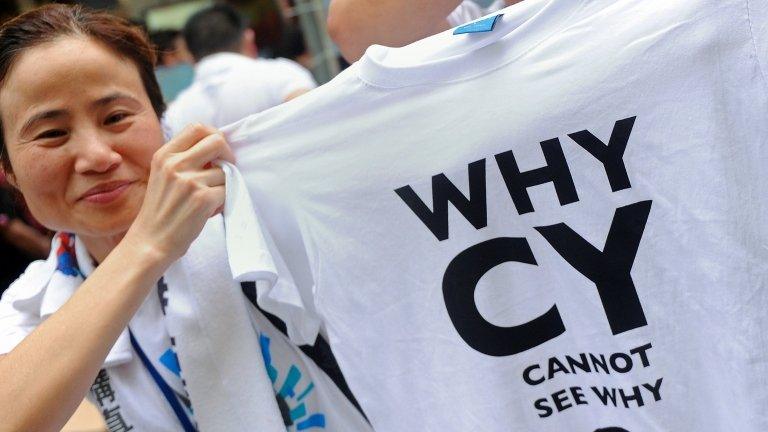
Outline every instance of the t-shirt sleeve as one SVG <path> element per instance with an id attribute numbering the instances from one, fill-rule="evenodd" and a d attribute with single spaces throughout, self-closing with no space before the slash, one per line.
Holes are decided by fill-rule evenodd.
<path id="1" fill-rule="evenodd" d="M 748 8 L 750 29 L 755 44 L 757 59 L 764 79 L 768 79 L 768 3 L 764 0 L 746 0 Z"/>
<path id="2" fill-rule="evenodd" d="M 269 152 L 263 152 L 258 133 L 254 134 L 249 130 L 251 125 L 260 125 L 265 117 L 256 115 L 230 126 L 226 133 L 235 154 L 238 169 L 241 173 L 257 216 L 265 244 L 265 253 L 269 255 L 274 263 L 278 279 L 271 283 L 257 282 L 258 298 L 259 305 L 265 310 L 275 315 L 285 322 L 290 338 L 297 344 L 312 344 L 319 330 L 320 320 L 315 303 L 315 276 L 296 213 L 281 198 L 285 196 L 284 184 L 271 168 Z"/>
<path id="3" fill-rule="evenodd" d="M 302 289 L 308 285 L 297 284 L 285 261 L 279 252 L 269 234 L 265 232 L 268 248 L 277 270 L 277 280 L 272 283 L 266 283 L 262 280 L 257 282 L 257 292 L 259 305 L 269 312 L 277 316 L 285 323 L 288 335 L 293 342 L 299 345 L 313 345 L 320 329 L 320 319 L 315 311 L 312 287 Z"/>
<path id="4" fill-rule="evenodd" d="M 32 263 L 24 274 L 7 289 L 0 300 L 0 354 L 6 354 L 11 351 L 42 322 L 39 311 L 41 296 L 36 292 L 36 288 L 29 283 L 31 273 L 42 271 L 45 266 L 43 261 Z"/>
<path id="5" fill-rule="evenodd" d="M 309 71 L 297 63 L 287 59 L 278 59 L 277 62 L 276 87 L 277 93 L 282 100 L 298 90 L 309 90 L 317 87 L 315 80 Z"/>
<path id="6" fill-rule="evenodd" d="M 313 344 L 319 328 L 319 320 L 315 319 L 307 303 L 312 300 L 303 295 L 275 243 L 267 225 L 261 219 L 263 212 L 253 207 L 245 179 L 236 167 L 228 163 L 220 165 L 226 174 L 227 192 L 227 204 L 224 211 L 224 224 L 227 228 L 224 232 L 230 269 L 236 280 L 240 282 L 256 281 L 257 299 L 260 306 L 282 319 L 286 325 L 289 337 L 298 344 Z"/>

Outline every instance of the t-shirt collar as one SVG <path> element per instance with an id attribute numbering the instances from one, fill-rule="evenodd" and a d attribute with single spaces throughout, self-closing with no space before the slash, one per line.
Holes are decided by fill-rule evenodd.
<path id="1" fill-rule="evenodd" d="M 560 30 L 573 14 L 581 8 L 586 0 L 527 0 L 496 12 L 503 15 L 499 19 L 494 30 L 490 32 L 455 35 L 450 30 L 401 48 L 390 48 L 378 45 L 370 46 L 357 65 L 360 79 L 375 87 L 396 88 L 427 84 L 448 83 L 475 77 L 513 61 Z M 509 43 L 495 43 L 501 39 Z"/>

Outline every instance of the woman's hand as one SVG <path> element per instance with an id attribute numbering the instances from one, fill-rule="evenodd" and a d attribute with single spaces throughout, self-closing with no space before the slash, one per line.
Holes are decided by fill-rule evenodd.
<path id="1" fill-rule="evenodd" d="M 164 262 L 170 263 L 184 255 L 192 242 L 197 238 L 208 218 L 220 212 L 223 207 L 225 196 L 225 177 L 221 168 L 214 166 L 212 162 L 221 159 L 234 162 L 234 157 L 223 135 L 216 129 L 198 124 L 189 126 L 155 153 L 151 165 L 145 198 L 140 211 L 124 239 L 149 248 Z"/>

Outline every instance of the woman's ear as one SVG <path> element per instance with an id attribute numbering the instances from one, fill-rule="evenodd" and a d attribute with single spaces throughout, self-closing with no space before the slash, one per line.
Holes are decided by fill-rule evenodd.
<path id="1" fill-rule="evenodd" d="M 243 33 L 241 40 L 241 54 L 254 58 L 258 56 L 258 49 L 255 40 L 255 33 L 253 29 L 247 28 Z"/>
<path id="2" fill-rule="evenodd" d="M 9 172 L 2 171 L 1 173 L 0 171 L 0 175 L 4 176 L 7 183 L 13 187 L 13 188 L 18 190 L 18 188 L 15 177 L 12 173 L 7 173 Z"/>
<path id="3" fill-rule="evenodd" d="M 16 183 L 16 176 L 11 172 L 5 171 L 5 168 L 0 168 L 0 187 L 4 183 L 8 183 L 12 187 L 18 191 L 19 189 L 18 183 Z"/>

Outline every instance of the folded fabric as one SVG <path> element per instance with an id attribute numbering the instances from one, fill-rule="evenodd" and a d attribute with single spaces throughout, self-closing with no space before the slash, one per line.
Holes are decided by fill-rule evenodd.
<path id="1" fill-rule="evenodd" d="M 226 162 L 219 163 L 226 175 L 226 200 L 223 214 L 224 220 L 227 255 L 233 279 L 239 282 L 254 281 L 257 286 L 258 303 L 264 309 L 283 318 L 287 325 L 289 337 L 299 345 L 313 344 L 320 326 L 320 319 L 307 311 L 307 307 L 300 295 L 282 256 L 278 252 L 270 233 L 263 225 L 252 204 L 247 187 L 241 174 L 235 166 Z"/>
<path id="2" fill-rule="evenodd" d="M 216 162 L 225 171 L 226 199 L 222 218 L 211 218 L 204 229 L 207 235 L 199 237 L 190 247 L 185 255 L 167 270 L 165 277 L 169 287 L 167 321 L 169 331 L 176 341 L 176 348 L 188 392 L 193 404 L 196 419 L 201 430 L 235 430 L 284 431 L 285 427 L 259 343 L 259 338 L 253 326 L 239 282 L 252 281 L 256 283 L 258 303 L 267 310 L 287 318 L 289 330 L 302 328 L 302 332 L 290 330 L 290 337 L 302 344 L 312 344 L 319 328 L 319 319 L 309 319 L 310 325 L 299 326 L 290 324 L 292 315 L 307 323 L 305 308 L 282 258 L 276 253 L 269 233 L 264 230 L 253 207 L 242 177 L 234 165 L 226 162 Z M 220 253 L 216 242 L 224 239 L 229 270 L 210 255 Z"/>
<path id="3" fill-rule="evenodd" d="M 233 278 L 233 272 L 210 259 L 211 249 L 206 239 L 225 238 L 224 225 L 237 227 L 229 231 L 239 234 L 226 236 L 229 262 L 238 277 L 254 271 L 268 280 L 276 280 L 276 274 L 269 255 L 258 253 L 262 249 L 256 222 L 240 213 L 249 211 L 249 203 L 230 197 L 237 197 L 237 180 L 233 179 L 231 166 L 224 164 L 227 174 L 227 201 L 224 214 L 226 222 L 222 223 L 221 218 L 211 218 L 204 229 L 221 234 L 194 241 L 184 257 L 172 265 L 165 274 L 169 289 L 169 299 L 166 318 L 169 331 L 176 341 L 176 348 L 188 392 L 192 401 L 199 428 L 205 431 L 286 431 L 265 366 L 258 341 L 249 318 L 246 302 L 239 285 Z"/>

